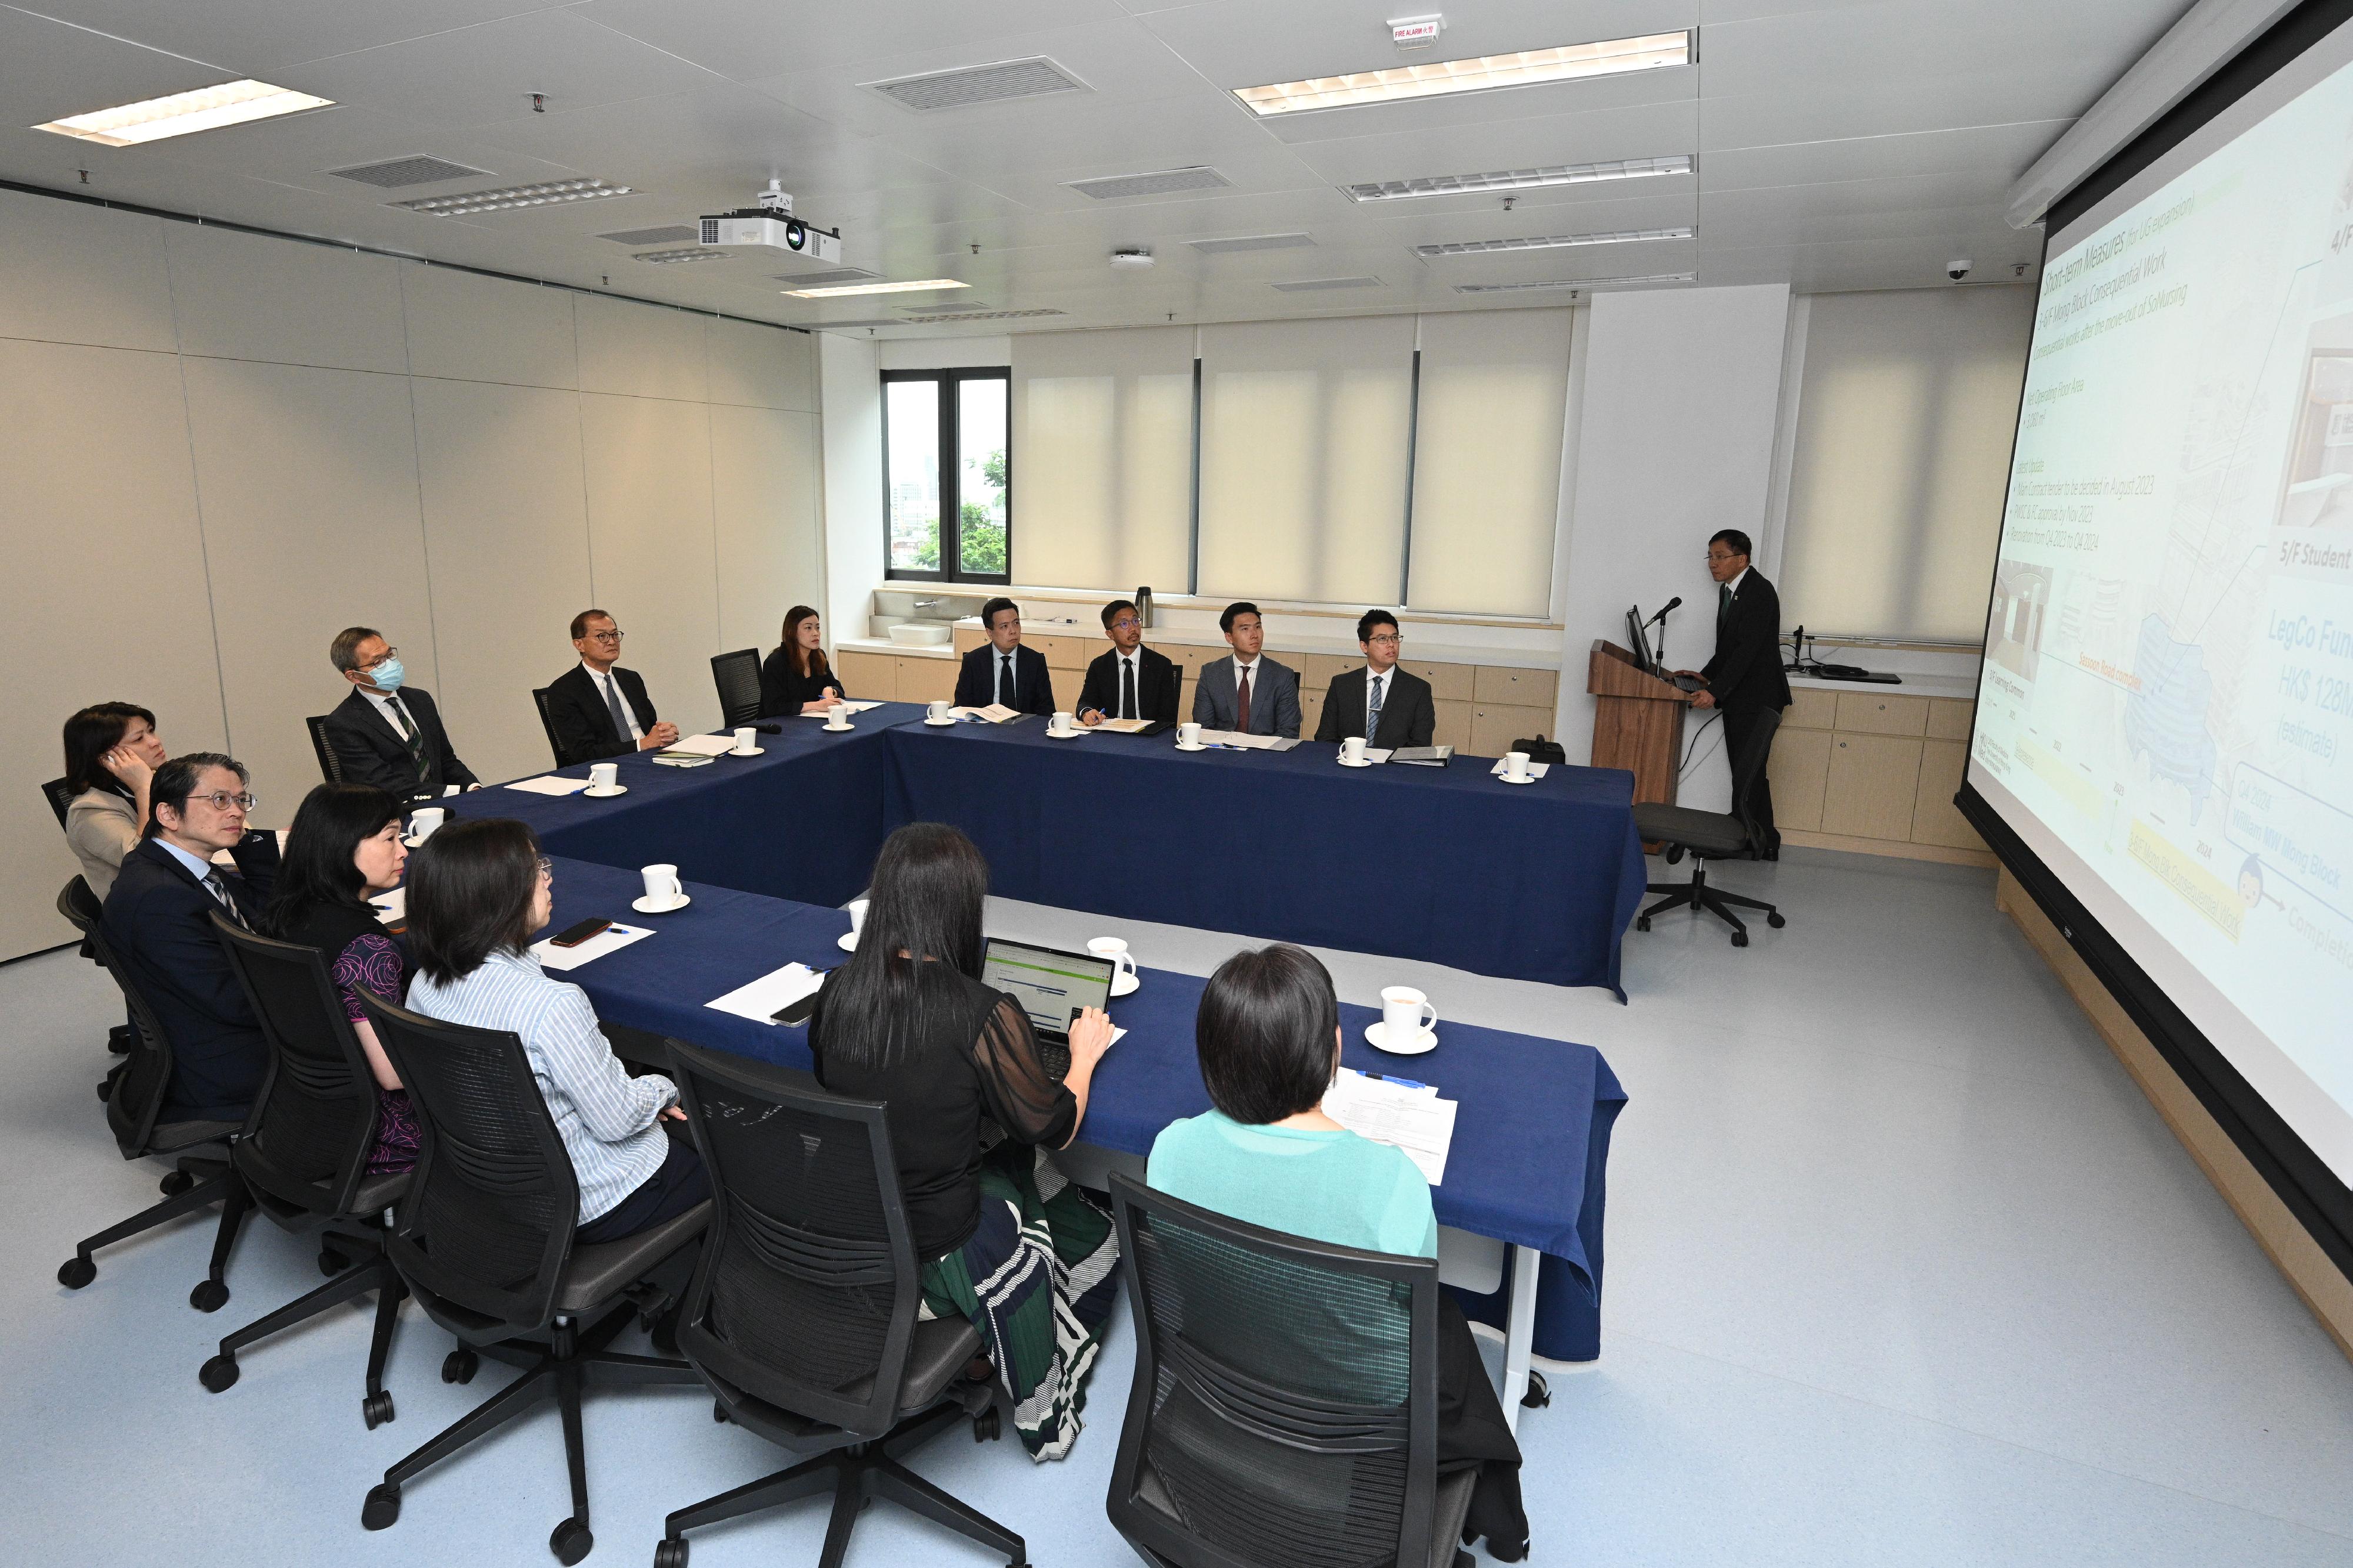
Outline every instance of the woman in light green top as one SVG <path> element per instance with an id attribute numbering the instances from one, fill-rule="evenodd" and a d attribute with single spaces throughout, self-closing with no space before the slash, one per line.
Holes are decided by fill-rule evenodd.
<path id="1" fill-rule="evenodd" d="M 1175 1197 L 1265 1228 L 1335 1245 L 1396 1255 L 1437 1256 L 1437 1230 L 1428 1182 L 1401 1151 L 1351 1132 L 1324 1114 L 1320 1102 L 1340 1067 L 1342 1039 L 1335 992 L 1321 962 L 1299 947 L 1279 944 L 1233 955 L 1210 977 L 1196 1018 L 1199 1068 L 1214 1110 L 1166 1127 L 1155 1141 L 1147 1170 L 1147 1184 Z M 1440 1291 L 1438 1333 L 1440 1401 L 1438 1450 L 1441 1474 L 1476 1466 L 1481 1473 L 1466 1524 L 1468 1536 L 1486 1535 L 1489 1553 L 1501 1562 L 1517 1562 L 1526 1552 L 1527 1526 L 1519 1489 L 1519 1452 L 1463 1314 L 1450 1291 Z"/>

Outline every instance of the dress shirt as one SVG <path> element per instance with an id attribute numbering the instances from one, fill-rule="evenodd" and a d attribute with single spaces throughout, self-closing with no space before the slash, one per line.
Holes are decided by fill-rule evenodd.
<path id="1" fill-rule="evenodd" d="M 413 737 L 422 733 L 420 728 L 405 704 L 398 704 L 396 692 L 388 693 L 370 688 L 359 688 L 362 696 L 373 705 L 394 732 L 406 743 Z"/>
<path id="2" fill-rule="evenodd" d="M 182 864 L 201 882 L 207 881 L 218 869 L 207 859 L 203 858 L 170 842 L 158 835 L 155 840 L 159 847 L 170 854 Z"/>
<path id="3" fill-rule="evenodd" d="M 1728 605 L 1731 600 L 1736 599 L 1742 584 L 1749 574 L 1750 569 L 1745 567 L 1735 578 L 1720 586 L 1728 592 L 1719 595 L 1719 606 Z"/>
<path id="4" fill-rule="evenodd" d="M 636 721 L 634 710 L 627 696 L 613 679 L 610 671 L 599 672 L 584 658 L 582 665 L 608 710 L 617 710 L 627 721 L 629 740 L 642 742 L 645 732 Z"/>

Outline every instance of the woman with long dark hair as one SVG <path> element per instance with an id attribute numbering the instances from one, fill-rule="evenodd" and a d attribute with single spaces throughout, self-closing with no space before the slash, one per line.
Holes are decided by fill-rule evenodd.
<path id="1" fill-rule="evenodd" d="M 357 998 L 362 990 L 396 1005 L 405 997 L 408 975 L 406 954 L 396 939 L 382 926 L 368 899 L 398 887 L 408 855 L 401 835 L 401 804 L 385 790 L 359 784 L 322 784 L 312 790 L 293 816 L 264 920 L 280 939 L 318 949 L 325 958 L 344 1010 L 367 1059 L 380 1095 L 376 1141 L 367 1166 L 370 1174 L 405 1171 L 416 1164 L 419 1131 L 407 1096 Z"/>
<path id="2" fill-rule="evenodd" d="M 111 700 L 76 711 L 64 724 L 63 737 L 66 787 L 69 800 L 64 830 L 91 891 L 103 901 L 125 857 L 137 847 L 149 815 L 149 792 L 154 771 L 167 760 L 152 711 L 130 703 Z"/>
<path id="3" fill-rule="evenodd" d="M 783 621 L 780 645 L 764 662 L 761 671 L 762 713 L 768 715 L 822 713 L 846 700 L 846 689 L 828 665 L 822 647 L 821 626 L 817 610 L 805 605 L 792 606 Z"/>
<path id="4" fill-rule="evenodd" d="M 1072 1020 L 1069 1070 L 1059 1082 L 1043 1063 L 1026 1013 L 1014 999 L 981 983 L 987 867 L 973 843 L 951 826 L 919 822 L 893 832 L 880 852 L 855 956 L 827 978 L 811 1017 L 808 1038 L 820 1083 L 845 1097 L 882 1101 L 923 1273 L 925 1313 L 970 1318 L 1016 1407 L 1016 1426 L 1033 1459 L 1063 1458 L 1078 1433 L 1084 1390 L 1115 1289 L 1116 1237 L 1107 1214 L 1053 1169 L 1045 1150 L 1069 1143 L 1083 1118 L 1092 1076 L 1113 1036 L 1107 1014 L 1090 1008 Z"/>

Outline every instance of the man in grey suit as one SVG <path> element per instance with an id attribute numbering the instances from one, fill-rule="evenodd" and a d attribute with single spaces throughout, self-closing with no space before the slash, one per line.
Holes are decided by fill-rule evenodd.
<path id="1" fill-rule="evenodd" d="M 1204 666 L 1197 683 L 1191 719 L 1208 729 L 1298 739 L 1302 726 L 1297 672 L 1261 654 L 1264 629 L 1257 605 L 1247 601 L 1228 605 L 1219 618 L 1220 628 L 1234 651 L 1232 658 Z"/>

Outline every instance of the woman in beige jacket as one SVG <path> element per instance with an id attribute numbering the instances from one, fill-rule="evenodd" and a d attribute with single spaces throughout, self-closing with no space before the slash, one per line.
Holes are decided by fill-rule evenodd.
<path id="1" fill-rule="evenodd" d="M 90 889 L 102 902 L 111 887 L 121 860 L 138 846 L 149 812 L 149 787 L 155 771 L 168 757 L 148 710 L 132 704 L 110 701 L 86 708 L 67 720 L 63 731 L 69 803 L 65 832 Z"/>

